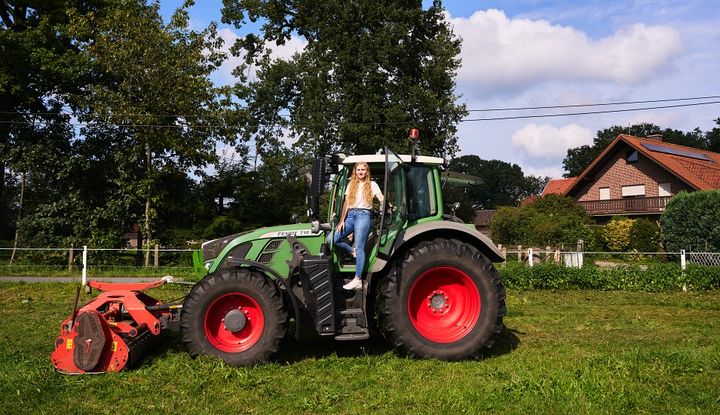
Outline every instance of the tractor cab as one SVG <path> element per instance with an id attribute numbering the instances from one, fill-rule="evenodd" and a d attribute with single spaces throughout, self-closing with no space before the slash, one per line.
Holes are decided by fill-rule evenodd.
<path id="1" fill-rule="evenodd" d="M 398 231 L 414 223 L 438 219 L 443 215 L 440 191 L 438 167 L 444 164 L 443 158 L 422 156 L 413 158 L 409 155 L 400 156 L 390 149 L 386 147 L 381 154 L 372 155 L 352 156 L 335 160 L 336 165 L 328 162 L 332 174 L 330 178 L 331 185 L 328 197 L 328 207 L 327 222 L 322 225 L 315 221 L 315 229 L 325 229 L 330 235 L 330 241 L 340 220 L 346 190 L 355 164 L 361 162 L 367 163 L 370 169 L 370 176 L 378 185 L 384 196 L 384 202 L 373 205 L 373 227 L 367 242 L 364 247 L 367 259 L 366 269 L 370 269 L 376 258 L 386 256 L 392 251 L 392 244 Z M 351 261 L 338 253 L 333 247 L 329 246 L 329 252 L 333 255 L 336 272 L 353 272 L 355 266 Z M 327 174 L 323 177 L 321 172 L 316 169 L 313 175 L 313 181 L 318 180 L 321 184 L 311 185 L 311 191 L 315 189 L 324 189 Z M 310 194 L 309 200 L 319 200 L 320 194 Z M 323 158 L 318 163 L 324 163 Z"/>

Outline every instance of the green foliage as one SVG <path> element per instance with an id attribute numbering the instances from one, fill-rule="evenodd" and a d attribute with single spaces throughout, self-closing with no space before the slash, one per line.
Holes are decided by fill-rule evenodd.
<path id="1" fill-rule="evenodd" d="M 532 176 L 525 176 L 520 166 L 497 160 L 484 160 L 475 155 L 467 155 L 452 160 L 448 170 L 473 176 L 479 179 L 480 183 L 457 189 L 446 191 L 446 203 L 451 203 L 455 201 L 459 201 L 475 209 L 494 209 L 499 206 L 515 206 L 524 199 L 529 196 L 540 194 L 549 178 L 543 178 Z"/>
<path id="2" fill-rule="evenodd" d="M 689 265 L 684 274 L 681 270 L 679 264 L 650 264 L 644 269 L 639 266 L 626 266 L 611 268 L 600 268 L 592 266 L 585 266 L 581 268 L 574 268 L 548 263 L 541 264 L 530 267 L 523 264 L 510 262 L 498 268 L 504 285 L 511 289 L 581 289 L 604 290 L 645 291 L 651 292 L 689 290 L 702 291 L 720 289 L 720 267 Z"/>
<path id="3" fill-rule="evenodd" d="M 585 211 L 570 198 L 557 195 L 548 195 L 538 198 L 535 202 L 516 208 L 506 207 L 498 209 L 493 216 L 491 224 L 491 233 L 494 240 L 499 243 L 514 245 L 555 246 L 559 244 L 574 244 L 580 239 L 584 240 L 586 244 L 593 240 L 593 233 L 590 227 L 590 220 Z"/>
<path id="4" fill-rule="evenodd" d="M 456 124 L 466 113 L 465 105 L 457 105 L 454 77 L 460 65 L 459 55 L 461 43 L 445 20 L 441 3 L 436 1 L 425 10 L 420 1 L 410 2 L 371 0 L 344 2 L 305 0 L 289 2 L 261 2 L 253 0 L 230 0 L 224 2 L 223 23 L 242 25 L 247 19 L 264 21 L 260 33 L 250 33 L 238 39 L 233 51 L 238 55 L 245 54 L 246 63 L 258 65 L 257 79 L 240 92 L 240 98 L 247 101 L 252 120 L 246 132 L 255 139 L 260 153 L 276 147 L 283 135 L 296 139 L 298 147 L 308 154 L 326 154 L 341 149 L 348 153 L 371 154 L 388 144 L 400 152 L 408 152 L 409 144 L 406 138 L 409 128 L 416 127 L 421 131 L 421 149 L 424 154 L 451 155 L 457 151 Z M 266 46 L 289 41 L 295 33 L 308 42 L 303 49 L 287 59 L 270 59 Z M 241 66 L 235 73 L 241 76 L 247 71 Z"/>
<path id="5" fill-rule="evenodd" d="M 670 200 L 660 219 L 663 243 L 667 251 L 676 252 L 683 249 L 690 250 L 701 250 L 716 251 L 720 250 L 720 190 L 711 190 L 691 193 L 681 192 Z"/>
<path id="6" fill-rule="evenodd" d="M 622 252 L 627 251 L 630 244 L 630 239 L 631 229 L 633 228 L 634 220 L 624 217 L 615 217 L 604 227 L 603 238 L 609 251 L 618 252 Z"/>
<path id="7" fill-rule="evenodd" d="M 240 232 L 243 228 L 241 222 L 226 216 L 217 216 L 212 222 L 203 232 L 202 237 L 208 240 Z"/>
<path id="8" fill-rule="evenodd" d="M 641 252 L 655 252 L 659 250 L 660 234 L 660 229 L 656 223 L 645 218 L 634 219 L 630 232 L 628 249 L 632 251 Z"/>

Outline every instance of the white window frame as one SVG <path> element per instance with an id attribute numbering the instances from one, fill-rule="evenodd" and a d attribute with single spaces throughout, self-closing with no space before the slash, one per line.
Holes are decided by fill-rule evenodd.
<path id="1" fill-rule="evenodd" d="M 645 184 L 641 185 L 622 186 L 621 191 L 621 197 L 641 197 L 645 196 Z"/>
<path id="2" fill-rule="evenodd" d="M 599 189 L 599 200 L 609 200 L 610 198 L 610 188 L 608 187 L 602 187 L 600 188 Z"/>

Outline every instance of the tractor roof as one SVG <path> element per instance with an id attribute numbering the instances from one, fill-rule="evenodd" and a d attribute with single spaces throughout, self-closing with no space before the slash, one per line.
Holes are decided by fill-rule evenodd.
<path id="1" fill-rule="evenodd" d="M 385 163 L 385 154 L 376 154 L 374 155 L 354 155 L 346 157 L 342 162 L 343 165 L 351 165 L 359 162 L 374 163 Z M 443 158 L 427 156 L 416 156 L 416 163 L 434 165 L 442 165 L 445 161 Z M 412 158 L 411 155 L 400 155 L 401 160 L 406 163 L 410 163 Z"/>

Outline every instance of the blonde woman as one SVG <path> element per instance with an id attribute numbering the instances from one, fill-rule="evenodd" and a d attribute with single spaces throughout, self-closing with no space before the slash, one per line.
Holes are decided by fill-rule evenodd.
<path id="1" fill-rule="evenodd" d="M 365 262 L 365 247 L 372 223 L 372 213 L 371 213 L 373 198 L 377 198 L 382 203 L 384 198 L 379 186 L 371 180 L 368 164 L 364 162 L 358 162 L 353 168 L 350 182 L 347 187 L 340 220 L 334 234 L 334 245 L 343 249 L 356 258 L 356 267 L 354 279 L 342 287 L 347 290 L 356 290 L 362 288 L 362 273 Z M 347 244 L 343 239 L 353 233 L 354 248 Z"/>

